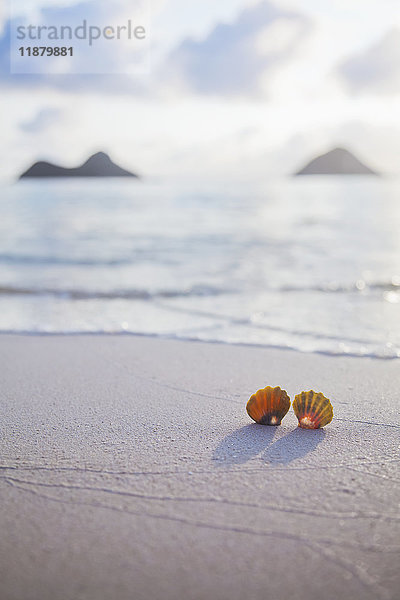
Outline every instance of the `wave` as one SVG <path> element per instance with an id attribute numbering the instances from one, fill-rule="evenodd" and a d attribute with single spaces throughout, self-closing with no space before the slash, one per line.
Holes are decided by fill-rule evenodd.
<path id="1" fill-rule="evenodd" d="M 78 300 L 115 300 L 119 299 L 136 300 L 151 300 L 159 298 L 199 297 L 216 296 L 229 293 L 228 291 L 208 286 L 198 285 L 185 289 L 179 289 L 151 291 L 140 289 L 116 290 L 104 291 L 94 290 L 45 288 L 28 288 L 13 286 L 0 286 L 0 295 L 15 296 L 50 296 L 61 299 Z"/>
<path id="2" fill-rule="evenodd" d="M 346 284 L 341 284 L 334 282 L 320 285 L 302 286 L 282 286 L 276 289 L 281 292 L 288 293 L 316 292 L 331 293 L 358 293 L 370 290 L 396 291 L 400 291 L 400 279 L 396 278 L 392 278 L 391 280 L 385 281 L 376 281 L 368 282 L 361 280 L 354 283 Z"/>
<path id="3" fill-rule="evenodd" d="M 218 313 L 196 309 L 192 309 L 176 307 L 160 302 L 157 305 L 167 310 L 193 316 L 213 319 L 215 323 L 220 322 L 226 323 L 229 326 L 233 325 L 255 330 L 265 330 L 265 331 L 282 333 L 301 338 L 309 338 L 315 340 L 324 340 L 342 343 L 353 343 L 366 346 L 370 344 L 370 340 L 365 338 L 337 335 L 309 330 L 303 330 L 299 329 L 274 325 L 270 323 L 257 323 L 248 317 L 235 317 Z"/>
<path id="4" fill-rule="evenodd" d="M 243 327 L 252 330 L 261 330 L 286 334 L 300 338 L 309 338 L 313 340 L 352 343 L 367 346 L 371 340 L 361 337 L 336 335 L 309 330 L 280 326 L 270 323 L 256 322 L 247 316 L 237 317 L 207 310 L 174 305 L 163 301 L 176 298 L 203 297 L 217 296 L 227 294 L 226 290 L 221 290 L 207 286 L 197 286 L 189 289 L 179 290 L 162 290 L 154 292 L 135 289 L 106 292 L 95 292 L 72 289 L 67 290 L 49 289 L 36 289 L 9 287 L 0 287 L 0 295 L 23 296 L 51 296 L 63 300 L 128 300 L 153 301 L 158 308 L 183 315 L 189 315 L 196 318 L 211 319 L 213 323 L 212 328 L 216 327 L 220 324 Z"/>
<path id="5" fill-rule="evenodd" d="M 76 300 L 112 300 L 116 299 L 139 300 L 151 300 L 159 298 L 211 297 L 216 296 L 238 294 L 243 293 L 243 289 L 230 289 L 218 288 L 208 285 L 198 284 L 189 288 L 151 291 L 144 289 L 132 289 L 98 290 L 94 289 L 90 290 L 71 288 L 41 287 L 30 287 L 7 285 L 0 286 L 0 295 L 17 296 L 51 296 L 57 298 Z M 360 293 L 370 290 L 385 291 L 395 291 L 400 292 L 400 282 L 392 281 L 368 283 L 363 286 L 359 283 L 347 285 L 336 285 L 331 284 L 311 286 L 288 286 L 266 287 L 263 292 L 277 294 L 304 293 L 322 293 L 326 294 L 333 293 L 337 294 Z"/>
<path id="6" fill-rule="evenodd" d="M 201 284 L 194 286 L 189 290 L 181 290 L 163 291 L 155 293 L 144 290 L 112 290 L 105 292 L 93 290 L 65 290 L 54 288 L 0 286 L 0 294 L 31 295 L 47 295 L 68 297 L 72 299 L 96 298 L 111 299 L 115 298 L 140 299 L 149 299 L 155 297 L 208 296 L 219 295 L 225 293 L 229 294 L 245 292 L 240 282 L 229 289 L 219 290 Z M 336 294 L 356 294 L 372 292 L 386 292 L 395 291 L 400 292 L 400 277 L 396 277 L 386 280 L 365 281 L 361 280 L 348 283 L 330 282 L 318 284 L 280 285 L 264 285 L 264 293 L 300 294 L 311 293 Z M 132 265 L 138 257 L 108 259 L 74 258 L 0 254 L 0 263 L 35 265 L 49 265 L 87 267 L 112 267 Z M 167 260 L 163 260 L 161 264 L 169 264 Z M 246 291 L 251 294 L 251 287 Z M 257 288 L 257 292 L 263 291 Z"/>
<path id="7" fill-rule="evenodd" d="M 107 259 L 85 258 L 74 258 L 51 256 L 38 256 L 30 255 L 8 254 L 0 254 L 0 263 L 13 264 L 36 265 L 79 266 L 115 266 L 131 264 L 134 260 L 134 258 L 121 258 Z"/>

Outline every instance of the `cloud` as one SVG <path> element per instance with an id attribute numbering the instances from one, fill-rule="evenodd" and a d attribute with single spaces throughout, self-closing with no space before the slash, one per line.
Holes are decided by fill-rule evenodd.
<path id="1" fill-rule="evenodd" d="M 301 15 L 279 9 L 268 1 L 263 1 L 243 10 L 234 22 L 227 24 L 218 24 L 203 40 L 185 39 L 170 55 L 166 64 L 166 77 L 177 85 L 199 94 L 238 95 L 255 95 L 263 92 L 263 82 L 266 75 L 272 75 L 275 69 L 293 55 L 300 42 L 310 30 L 310 21 Z"/>
<path id="2" fill-rule="evenodd" d="M 364 53 L 350 58 L 340 65 L 338 72 L 339 76 L 344 80 L 350 90 L 356 93 L 361 92 L 384 93 L 400 93 L 400 29 L 394 29 L 389 32 L 375 45 L 367 49 Z"/>
<path id="3" fill-rule="evenodd" d="M 133 59 L 132 49 L 121 44 L 114 47 L 112 53 L 108 52 L 109 44 L 96 47 L 96 61 L 103 73 L 90 74 L 90 63 L 87 74 L 71 73 L 31 73 L 15 75 L 10 73 L 10 38 L 20 16 L 15 15 L 13 20 L 8 20 L 0 38 L 0 83 L 1 87 L 55 89 L 63 92 L 82 93 L 100 91 L 107 95 L 134 94 L 144 97 L 163 97 L 166 91 L 181 94 L 248 96 L 263 95 L 273 83 L 273 79 L 280 67 L 289 62 L 310 29 L 310 20 L 299 14 L 280 9 L 267 0 L 263 0 L 240 11 L 237 17 L 230 23 L 219 23 L 200 41 L 190 38 L 182 41 L 153 67 L 149 77 L 129 75 L 129 61 Z M 113 3 L 103 0 L 94 3 L 89 0 L 70 5 L 41 6 L 40 11 L 40 23 L 44 25 L 63 25 L 73 23 L 77 26 L 84 19 L 91 23 L 112 23 L 126 16 L 126 0 Z M 85 71 L 85 54 L 80 60 L 80 70 Z M 151 43 L 157 45 L 157 39 L 151 39 Z"/>
<path id="4" fill-rule="evenodd" d="M 61 109 L 52 107 L 46 107 L 39 110 L 34 117 L 27 121 L 22 122 L 19 127 L 24 133 L 35 134 L 43 133 L 44 131 L 61 123 L 64 118 L 64 113 Z"/>

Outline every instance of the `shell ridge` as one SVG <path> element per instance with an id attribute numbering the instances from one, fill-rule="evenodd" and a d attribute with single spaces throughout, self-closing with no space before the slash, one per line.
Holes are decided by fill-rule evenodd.
<path id="1" fill-rule="evenodd" d="M 280 425 L 281 421 L 288 411 L 291 403 L 288 395 L 286 391 L 277 386 L 274 388 L 267 386 L 266 388 L 258 390 L 257 392 L 250 397 L 246 407 L 248 413 L 251 418 L 258 423 L 264 425 Z"/>
<path id="2" fill-rule="evenodd" d="M 333 415 L 333 409 L 329 399 L 324 396 L 321 392 L 316 393 L 313 389 L 308 392 L 302 392 L 296 396 L 293 404 L 293 408 L 299 422 L 299 427 L 307 429 L 316 429 L 322 427 L 331 422 Z"/>

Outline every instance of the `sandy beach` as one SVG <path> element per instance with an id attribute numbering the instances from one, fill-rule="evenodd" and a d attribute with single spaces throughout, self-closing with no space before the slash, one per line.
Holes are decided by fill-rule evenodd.
<path id="1" fill-rule="evenodd" d="M 399 599 L 400 584 L 399 361 L 327 356 L 261 348 L 175 341 L 131 336 L 1 336 L 0 341 L 1 376 L 0 585 L 0 600 L 210 600 L 276 600 Z M 249 395 L 265 385 L 281 385 L 291 395 L 313 388 L 331 398 L 336 418 L 322 431 L 301 431 L 291 410 L 280 427 L 263 427 L 252 423 L 244 410 Z"/>

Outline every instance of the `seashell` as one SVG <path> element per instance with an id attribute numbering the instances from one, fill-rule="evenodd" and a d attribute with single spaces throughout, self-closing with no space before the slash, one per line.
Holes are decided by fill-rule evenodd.
<path id="1" fill-rule="evenodd" d="M 295 396 L 293 403 L 293 409 L 299 421 L 299 427 L 306 429 L 317 429 L 323 427 L 332 421 L 333 417 L 333 409 L 329 399 L 328 399 L 321 393 L 317 393 L 312 390 Z"/>
<path id="2" fill-rule="evenodd" d="M 264 389 L 258 390 L 255 394 L 251 396 L 247 404 L 246 409 L 249 415 L 253 420 L 262 425 L 280 425 L 281 421 L 288 411 L 290 407 L 290 399 L 287 393 L 279 387 L 272 388 L 268 386 Z"/>

